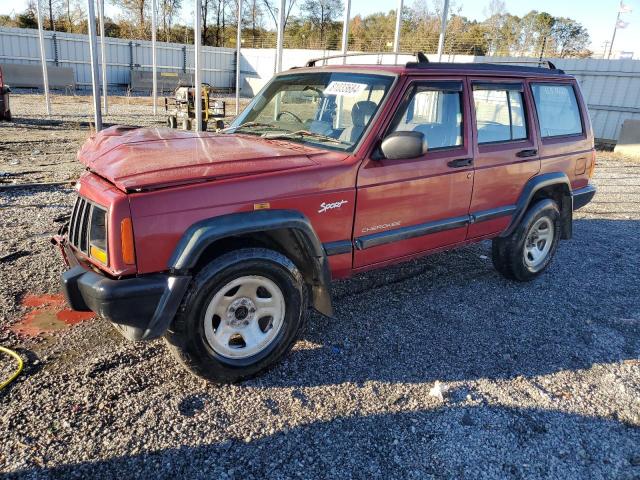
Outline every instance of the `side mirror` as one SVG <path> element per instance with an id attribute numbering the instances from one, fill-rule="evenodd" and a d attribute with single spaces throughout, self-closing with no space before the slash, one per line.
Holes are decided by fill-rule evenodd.
<path id="1" fill-rule="evenodd" d="M 225 128 L 225 125 L 223 120 L 219 119 L 217 121 L 216 119 L 215 126 L 216 130 L 221 130 Z"/>
<path id="2" fill-rule="evenodd" d="M 424 155 L 427 151 L 427 146 L 423 133 L 414 131 L 398 131 L 391 134 L 384 138 L 381 144 L 380 149 L 384 157 L 391 160 L 395 160 L 415 158 Z"/>

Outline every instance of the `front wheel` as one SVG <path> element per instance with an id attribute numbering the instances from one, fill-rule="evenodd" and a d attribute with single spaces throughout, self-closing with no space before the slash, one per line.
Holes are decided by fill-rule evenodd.
<path id="1" fill-rule="evenodd" d="M 230 383 L 251 377 L 271 366 L 291 348 L 303 326 L 306 312 L 306 299 L 303 279 L 295 265 L 285 256 L 275 251 L 258 248 L 238 250 L 221 256 L 202 269 L 195 277 L 178 314 L 165 338 L 172 352 L 189 371 L 210 381 L 221 383 Z"/>
<path id="2" fill-rule="evenodd" d="M 557 205 L 552 199 L 543 199 L 531 206 L 514 232 L 509 236 L 495 238 L 492 243 L 492 259 L 495 267 L 503 276 L 520 281 L 529 281 L 541 274 L 549 265 L 557 249 L 560 236 L 560 213 Z"/>

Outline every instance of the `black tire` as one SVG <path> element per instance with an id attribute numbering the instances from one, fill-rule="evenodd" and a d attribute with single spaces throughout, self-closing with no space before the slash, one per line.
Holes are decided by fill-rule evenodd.
<path id="1" fill-rule="evenodd" d="M 191 130 L 191 122 L 189 119 L 185 118 L 184 120 L 183 118 L 182 126 L 184 130 Z"/>
<path id="2" fill-rule="evenodd" d="M 192 373 L 209 381 L 220 383 L 232 383 L 252 377 L 272 366 L 284 355 L 288 352 L 303 329 L 306 319 L 306 292 L 303 277 L 292 261 L 278 252 L 261 248 L 246 248 L 227 253 L 214 260 L 206 266 L 194 277 L 179 311 L 171 327 L 164 337 L 174 355 L 182 365 Z M 262 350 L 250 357 L 241 359 L 225 357 L 214 350 L 206 338 L 204 323 L 206 310 L 216 293 L 233 280 L 247 275 L 257 275 L 268 278 L 279 287 L 284 297 L 285 310 L 283 323 L 273 340 Z"/>
<path id="3" fill-rule="evenodd" d="M 492 242 L 492 258 L 495 269 L 506 278 L 523 282 L 532 280 L 538 276 L 547 269 L 556 251 L 560 237 L 561 222 L 559 209 L 556 203 L 550 199 L 544 199 L 537 202 L 528 209 L 520 223 L 509 236 L 494 238 Z M 533 227 L 541 221 L 544 216 L 553 227 L 552 238 L 549 249 L 538 265 L 531 265 L 531 260 L 525 251 L 525 245 Z"/>
<path id="4" fill-rule="evenodd" d="M 202 125 L 201 123 L 202 128 L 202 132 L 207 131 L 207 126 L 208 124 L 206 120 L 202 120 Z"/>
<path id="5" fill-rule="evenodd" d="M 177 119 L 174 115 L 167 117 L 167 124 L 169 128 L 176 129 L 177 127 Z"/>

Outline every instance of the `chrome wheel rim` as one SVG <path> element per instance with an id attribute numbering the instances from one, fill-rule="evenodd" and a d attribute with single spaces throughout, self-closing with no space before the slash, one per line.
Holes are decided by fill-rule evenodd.
<path id="1" fill-rule="evenodd" d="M 542 265 L 548 256 L 553 242 L 554 234 L 554 225 L 552 220 L 547 217 L 540 217 L 534 224 L 529 231 L 524 246 L 524 259 L 527 266 L 534 269 Z"/>
<path id="2" fill-rule="evenodd" d="M 243 276 L 230 281 L 214 295 L 206 309 L 204 317 L 204 330 L 206 339 L 209 345 L 217 354 L 230 359 L 243 359 L 260 353 L 274 341 L 284 324 L 285 308 L 284 294 L 274 281 L 262 276 Z"/>

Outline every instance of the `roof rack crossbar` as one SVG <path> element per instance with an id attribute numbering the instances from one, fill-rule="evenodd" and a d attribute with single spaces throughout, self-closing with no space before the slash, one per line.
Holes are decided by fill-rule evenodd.
<path id="1" fill-rule="evenodd" d="M 428 63 L 428 59 L 422 52 L 418 52 L 414 54 L 405 53 L 401 52 L 361 52 L 357 53 L 353 53 L 339 54 L 328 56 L 311 59 L 306 62 L 306 67 L 315 67 L 317 62 L 323 62 L 326 64 L 327 60 L 342 58 L 361 56 L 373 56 L 392 55 L 396 57 L 399 55 L 413 55 L 417 57 L 419 63 Z"/>

